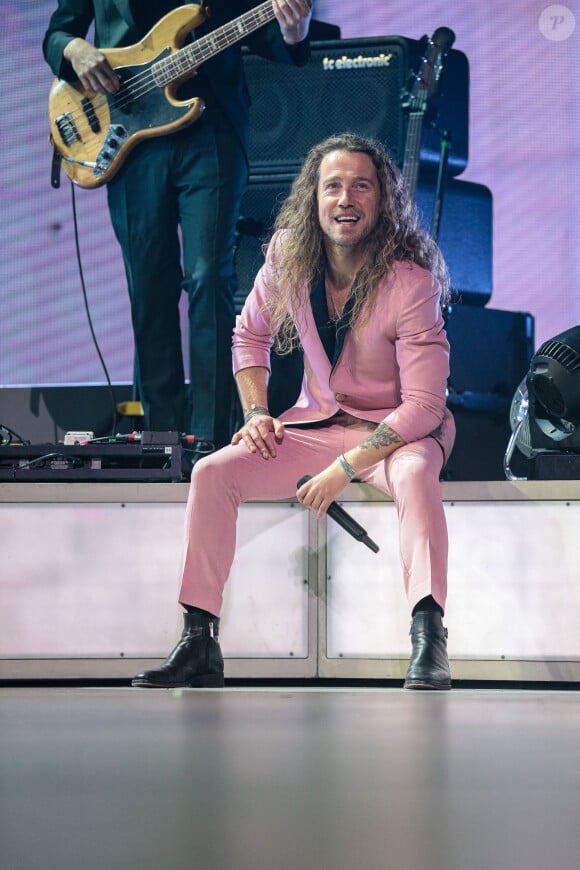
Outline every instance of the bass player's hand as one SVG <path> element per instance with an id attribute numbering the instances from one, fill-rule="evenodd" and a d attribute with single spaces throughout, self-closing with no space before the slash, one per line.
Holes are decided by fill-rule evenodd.
<path id="1" fill-rule="evenodd" d="M 77 76 L 85 90 L 106 95 L 116 93 L 120 87 L 120 80 L 105 57 L 97 48 L 87 41 L 81 38 L 75 38 L 68 43 L 64 50 L 64 56 L 71 64 Z"/>

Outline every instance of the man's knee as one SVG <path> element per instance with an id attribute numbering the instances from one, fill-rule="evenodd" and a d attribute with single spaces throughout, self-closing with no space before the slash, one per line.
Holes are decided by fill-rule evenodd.
<path id="1" fill-rule="evenodd" d="M 409 451 L 403 454 L 404 447 L 394 455 L 390 464 L 388 476 L 391 492 L 396 501 L 409 497 L 423 500 L 427 494 L 434 495 L 440 495 L 440 487 L 439 476 L 441 463 L 434 461 L 431 455 L 419 452 Z"/>
<path id="2" fill-rule="evenodd" d="M 235 490 L 240 464 L 243 459 L 240 451 L 229 445 L 200 459 L 195 463 L 190 481 L 197 491 L 208 491 L 212 494 Z"/>

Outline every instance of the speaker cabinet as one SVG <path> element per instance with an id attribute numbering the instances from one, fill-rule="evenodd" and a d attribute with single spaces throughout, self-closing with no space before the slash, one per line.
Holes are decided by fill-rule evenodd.
<path id="1" fill-rule="evenodd" d="M 490 300 L 492 293 L 492 243 L 493 211 L 492 194 L 486 186 L 456 179 L 448 179 L 444 190 L 441 209 L 438 242 L 449 269 L 453 302 L 482 307 Z M 423 225 L 431 233 L 435 201 L 435 183 L 422 173 L 419 181 L 416 199 Z"/>
<path id="2" fill-rule="evenodd" d="M 235 298 L 236 313 L 240 312 L 245 300 L 253 285 L 256 275 L 263 263 L 262 244 L 270 235 L 274 221 L 282 203 L 289 194 L 294 175 L 282 174 L 278 176 L 264 176 L 250 177 L 249 183 L 242 199 L 237 227 L 235 258 L 238 288 Z"/>
<path id="3" fill-rule="evenodd" d="M 558 454 L 550 453 L 541 454 L 534 456 L 529 459 L 529 479 L 536 480 L 580 480 L 580 454 L 576 453 L 562 453 Z"/>
<path id="4" fill-rule="evenodd" d="M 480 410 L 488 408 L 509 407 L 516 390 L 528 371 L 534 348 L 534 317 L 528 313 L 507 311 L 461 305 L 449 305 L 446 314 L 446 329 L 450 347 L 450 376 L 449 380 L 450 404 L 455 400 L 455 404 L 469 409 L 476 408 Z"/>
<path id="5" fill-rule="evenodd" d="M 313 42 L 310 61 L 302 68 L 290 68 L 283 64 L 273 64 L 248 52 L 244 52 L 245 73 L 252 100 L 250 111 L 250 164 L 252 173 L 295 172 L 311 147 L 329 136 L 348 130 L 377 138 L 388 147 L 394 160 L 400 164 L 403 157 L 405 128 L 400 94 L 407 82 L 409 66 L 407 41 L 400 37 L 374 38 Z"/>
<path id="6" fill-rule="evenodd" d="M 534 319 L 530 314 L 451 304 L 446 312 L 446 327 L 450 348 L 450 369 L 448 406 L 454 415 L 457 431 L 455 446 L 444 473 L 445 480 L 504 480 L 503 460 L 511 433 L 509 415 L 512 398 L 529 367 L 534 345 Z M 515 474 L 526 474 L 526 464 L 524 458 L 515 454 L 510 464 Z"/>
<path id="7" fill-rule="evenodd" d="M 237 233 L 235 257 L 238 288 L 235 297 L 235 309 L 237 314 L 241 311 L 246 297 L 252 288 L 256 275 L 263 263 L 262 244 L 269 236 L 271 228 L 282 201 L 289 193 L 293 178 L 290 174 L 271 177 L 252 177 L 242 200 L 239 220 L 237 224 Z M 271 376 L 268 388 L 268 402 L 271 412 L 275 416 L 292 406 L 298 397 L 303 375 L 302 353 L 299 349 L 281 358 L 273 352 L 271 358 Z"/>
<path id="8" fill-rule="evenodd" d="M 311 147 L 329 136 L 348 131 L 379 139 L 387 148 L 398 166 L 403 162 L 406 126 L 402 95 L 410 84 L 410 72 L 418 70 L 427 43 L 398 36 L 379 37 L 312 42 L 310 62 L 302 68 L 291 68 L 283 64 L 273 64 L 244 50 L 244 68 L 252 100 L 250 111 L 250 164 L 252 174 L 294 173 Z M 452 143 L 449 154 L 448 176 L 456 176 L 466 168 L 468 153 L 469 70 L 466 55 L 453 49 L 445 57 L 437 92 L 430 101 L 422 134 L 421 161 L 431 174 L 437 169 L 440 153 L 438 128 L 448 133 Z"/>

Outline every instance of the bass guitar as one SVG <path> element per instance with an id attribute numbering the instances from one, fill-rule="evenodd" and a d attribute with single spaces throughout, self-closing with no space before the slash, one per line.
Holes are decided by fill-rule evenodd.
<path id="1" fill-rule="evenodd" d="M 201 6 L 189 5 L 176 8 L 163 17 L 138 44 L 128 47 L 100 50 L 121 80 L 120 90 L 113 95 L 103 95 L 84 90 L 79 81 L 70 83 L 60 79 L 53 80 L 49 95 L 49 113 L 52 144 L 61 156 L 63 170 L 72 181 L 83 188 L 96 188 L 110 181 L 139 140 L 173 132 L 196 121 L 205 108 L 203 100 L 197 97 L 184 101 L 177 100 L 175 93 L 177 85 L 194 74 L 201 64 L 276 17 L 272 4 L 269 0 L 190 44 L 182 46 L 187 34 L 202 24 L 206 17 Z"/>
<path id="2" fill-rule="evenodd" d="M 414 76 L 414 84 L 402 104 L 408 115 L 408 123 L 402 170 L 403 178 L 413 199 L 416 197 L 420 156 L 421 138 L 424 117 L 429 100 L 434 93 L 443 67 L 443 59 L 455 40 L 455 34 L 446 26 L 437 29 L 428 41 L 426 50 L 421 62 L 419 71 Z"/>

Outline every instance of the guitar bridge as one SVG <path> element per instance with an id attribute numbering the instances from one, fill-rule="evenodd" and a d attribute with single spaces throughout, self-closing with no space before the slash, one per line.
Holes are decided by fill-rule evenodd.
<path id="1" fill-rule="evenodd" d="M 71 146 L 76 141 L 80 141 L 80 137 L 75 123 L 70 113 L 65 113 L 55 118 L 55 123 L 59 133 L 65 146 Z"/>

